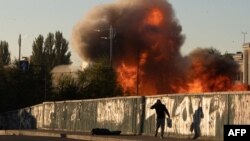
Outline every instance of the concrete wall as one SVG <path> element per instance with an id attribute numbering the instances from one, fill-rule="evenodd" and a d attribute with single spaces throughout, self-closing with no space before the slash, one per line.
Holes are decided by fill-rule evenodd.
<path id="1" fill-rule="evenodd" d="M 170 95 L 168 96 L 163 96 L 151 97 L 146 99 L 146 108 L 145 129 L 145 133 L 153 133 L 155 129 L 154 124 L 155 126 L 155 116 L 154 111 L 149 108 L 156 100 L 160 98 L 164 104 L 168 107 L 172 120 L 173 124 L 173 128 L 166 128 L 167 132 L 171 135 L 191 136 L 194 134 L 190 130 L 191 125 L 194 120 L 193 117 L 195 112 L 198 108 L 199 104 L 201 104 L 202 109 L 204 116 L 201 120 L 200 124 L 201 132 L 202 136 L 219 138 L 220 139 L 223 135 L 223 125 L 228 123 L 228 103 L 227 99 L 228 95 L 220 94 L 208 94 L 206 95 L 184 95 L 174 96 Z"/>
<path id="2" fill-rule="evenodd" d="M 90 132 L 92 128 L 107 128 L 113 130 L 120 130 L 124 133 L 140 133 L 139 123 L 141 115 L 140 115 L 143 110 L 140 106 L 142 102 L 140 97 L 123 97 L 121 98 L 100 99 L 94 100 L 67 101 L 59 102 L 47 102 L 40 105 L 35 106 L 31 107 L 31 115 L 37 120 L 36 125 L 37 128 L 48 129 L 78 131 L 83 131 Z"/>
<path id="3" fill-rule="evenodd" d="M 189 130 L 193 121 L 194 123 L 194 115 L 199 106 L 201 107 L 204 115 L 200 123 L 201 135 L 204 137 L 214 139 L 223 139 L 223 126 L 226 124 L 250 124 L 250 92 L 242 92 L 228 93 L 211 93 L 192 95 L 188 94 L 164 95 L 141 97 L 123 97 L 102 99 L 70 101 L 52 102 L 47 102 L 15 111 L 0 114 L 0 128 L 5 129 L 32 129 L 36 128 L 41 129 L 64 130 L 89 132 L 94 128 L 107 128 L 111 130 L 120 130 L 125 134 L 154 134 L 155 128 L 155 111 L 150 109 L 150 107 L 157 99 L 161 99 L 162 101 L 168 108 L 173 122 L 173 128 L 166 128 L 166 136 L 185 137 L 192 137 L 194 133 Z"/>

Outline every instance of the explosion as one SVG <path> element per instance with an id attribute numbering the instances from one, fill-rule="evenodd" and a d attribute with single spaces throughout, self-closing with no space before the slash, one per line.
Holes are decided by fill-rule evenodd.
<path id="1" fill-rule="evenodd" d="M 149 25 L 155 26 L 159 26 L 162 22 L 163 20 L 163 14 L 160 9 L 156 8 L 152 8 L 149 13 L 149 14 L 146 19 L 145 23 Z"/>
<path id="2" fill-rule="evenodd" d="M 239 71 L 239 65 L 232 60 L 217 54 L 211 53 L 211 49 L 204 49 L 198 48 L 189 55 L 187 59 L 190 63 L 186 73 L 185 84 L 183 84 L 175 89 L 176 85 L 172 87 L 178 92 L 208 92 L 223 91 L 227 91 L 246 90 L 247 86 L 237 83 L 234 82 L 234 77 Z"/>
<path id="3" fill-rule="evenodd" d="M 108 37 L 110 26 L 114 28 L 115 33 L 113 41 L 112 58 L 112 67 L 116 70 L 118 78 L 117 81 L 123 88 L 125 92 L 128 92 L 132 95 L 138 94 L 141 95 L 148 95 L 168 93 L 177 93 L 184 92 L 188 93 L 197 92 L 227 91 L 242 90 L 246 90 L 245 86 L 241 84 L 234 84 L 233 77 L 239 72 L 239 66 L 232 60 L 227 59 L 215 54 L 210 53 L 208 49 L 198 49 L 194 51 L 188 56 L 182 57 L 180 50 L 185 38 L 182 33 L 182 29 L 175 16 L 174 11 L 170 3 L 165 0 L 127 0 L 125 1 L 119 0 L 114 3 L 103 5 L 96 7 L 85 16 L 83 20 L 76 25 L 73 30 L 72 40 L 73 46 L 82 58 L 88 62 L 94 62 L 103 54 L 108 54 L 110 49 L 109 42 L 100 38 L 104 36 Z"/>

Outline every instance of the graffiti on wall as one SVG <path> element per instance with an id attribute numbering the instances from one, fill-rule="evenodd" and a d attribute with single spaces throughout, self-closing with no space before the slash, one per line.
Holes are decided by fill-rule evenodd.
<path id="1" fill-rule="evenodd" d="M 32 114 L 36 120 L 37 128 L 42 128 L 43 126 L 42 127 L 43 123 L 43 105 L 39 105 L 32 107 Z"/>
<path id="2" fill-rule="evenodd" d="M 234 95 L 236 96 L 232 97 L 232 103 L 230 108 L 233 112 L 232 111 L 233 115 L 232 114 L 233 118 L 233 124 L 249 124 L 250 122 L 250 110 L 246 110 L 247 109 L 249 109 L 250 105 L 250 96 L 248 95 Z M 241 110 L 244 109 L 245 109 L 245 110 Z"/>
<path id="3" fill-rule="evenodd" d="M 124 120 L 125 114 L 125 108 L 128 110 L 130 109 L 129 107 L 125 107 L 126 106 L 126 102 L 123 100 L 108 100 L 106 101 L 98 102 L 97 107 L 97 122 L 101 123 L 106 121 L 111 122 L 117 124 L 122 124 Z M 126 112 L 128 114 L 131 112 Z"/>
<path id="4" fill-rule="evenodd" d="M 53 118 L 54 120 L 55 110 L 55 104 L 53 103 L 46 103 L 44 106 L 44 113 L 43 120 L 43 124 L 45 127 L 49 127 L 51 125 Z"/>
<path id="5" fill-rule="evenodd" d="M 77 115 L 79 112 L 77 111 L 79 111 L 81 107 L 79 106 L 75 107 L 74 107 L 70 116 L 70 121 L 73 122 L 71 121 L 76 121 Z M 78 115 L 78 117 L 79 117 L 79 116 Z"/>
<path id="6" fill-rule="evenodd" d="M 167 132 L 176 134 L 189 135 L 193 134 L 191 129 L 194 122 L 194 117 L 195 111 L 201 107 L 204 115 L 201 120 L 199 126 L 202 135 L 207 136 L 215 136 L 216 132 L 216 130 L 215 130 L 217 122 L 221 121 L 221 119 L 225 113 L 226 109 L 226 99 L 227 98 L 222 95 L 215 95 L 211 96 L 181 96 L 177 98 L 178 97 L 160 97 L 148 98 L 146 101 L 146 120 L 155 114 L 154 110 L 151 110 L 150 107 L 154 103 L 155 103 L 157 99 L 161 99 L 163 104 L 165 104 L 169 111 L 172 119 L 173 125 L 172 129 L 167 127 L 167 126 L 164 128 L 168 128 Z"/>
<path id="7" fill-rule="evenodd" d="M 231 124 L 250 124 L 250 111 L 248 110 L 250 105 L 250 97 L 249 93 L 243 94 L 236 93 L 232 94 L 219 94 L 196 95 L 163 95 L 148 97 L 144 97 L 129 100 L 123 98 L 98 100 L 59 102 L 48 102 L 30 107 L 14 111 L 3 113 L 0 114 L 0 129 L 18 129 L 22 128 L 29 129 L 35 127 L 39 128 L 73 130 L 88 131 L 98 125 L 106 124 L 108 126 L 114 128 L 118 127 L 123 130 L 130 133 L 135 133 L 139 132 L 148 134 L 152 134 L 155 130 L 153 124 L 155 124 L 155 111 L 150 109 L 150 106 L 154 104 L 158 98 L 162 100 L 162 102 L 168 107 L 172 120 L 172 128 L 166 128 L 166 132 L 177 136 L 181 135 L 190 136 L 194 134 L 194 129 L 199 129 L 202 136 L 206 136 L 215 137 L 220 139 L 223 138 L 222 129 L 224 124 L 230 123 Z M 134 129 L 139 125 L 143 125 L 141 130 Z M 197 112 L 201 107 L 203 116 Z M 200 116 L 201 118 L 196 118 Z M 192 126 L 194 124 L 197 126 Z"/>

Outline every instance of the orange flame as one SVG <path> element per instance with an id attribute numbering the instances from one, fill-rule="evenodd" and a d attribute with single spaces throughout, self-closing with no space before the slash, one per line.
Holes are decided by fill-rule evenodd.
<path id="1" fill-rule="evenodd" d="M 216 74 L 214 68 L 209 67 L 205 65 L 202 59 L 200 61 L 198 58 L 194 58 L 193 57 L 191 70 L 189 71 L 188 76 L 189 80 L 185 83 L 181 85 L 172 85 L 172 88 L 178 93 L 196 93 L 209 92 L 228 91 L 244 91 L 248 89 L 246 85 L 239 83 L 234 83 L 234 80 L 225 74 L 219 74 L 221 75 Z"/>
<path id="2" fill-rule="evenodd" d="M 97 33 L 92 29 L 105 29 L 108 25 L 112 25 L 116 33 L 114 40 L 114 48 L 112 54 L 112 65 L 117 73 L 117 79 L 126 94 L 150 95 L 155 94 L 160 94 L 184 92 L 192 93 L 193 92 L 203 92 L 247 90 L 247 87 L 241 84 L 235 84 L 233 78 L 238 71 L 238 65 L 230 59 L 230 61 L 217 56 L 206 50 L 199 50 L 187 56 L 182 56 L 180 50 L 186 38 L 182 33 L 182 27 L 178 22 L 172 6 L 167 0 L 134 0 L 133 3 L 120 3 L 101 6 L 88 13 L 85 19 L 77 24 L 73 31 L 73 43 L 82 58 L 87 61 L 94 62 L 100 57 L 100 53 L 109 52 L 108 44 L 100 42 L 100 38 L 102 35 L 106 36 L 107 32 Z"/>
<path id="3" fill-rule="evenodd" d="M 143 68 L 147 63 L 148 59 L 153 59 L 154 62 L 159 62 L 170 61 L 171 57 L 170 55 L 166 54 L 166 52 L 174 52 L 174 43 L 173 38 L 168 39 L 164 38 L 165 36 L 160 32 L 148 32 L 148 34 L 143 34 L 144 39 L 148 41 L 148 46 L 150 46 L 150 49 L 139 53 L 139 58 L 135 59 L 138 61 L 132 63 L 131 61 L 121 63 L 116 69 L 118 76 L 118 81 L 123 88 L 124 92 L 131 94 L 136 94 L 136 90 L 141 96 L 141 94 L 148 95 L 156 94 L 158 92 L 157 81 L 152 77 L 147 76 L 140 68 Z M 216 74 L 216 69 L 209 66 L 210 64 L 206 62 L 206 57 L 203 57 L 207 54 L 202 54 L 203 56 L 198 56 L 191 58 L 191 67 L 187 71 L 186 75 L 185 82 L 178 83 L 172 82 L 167 82 L 172 84 L 162 84 L 170 87 L 170 91 L 174 93 L 200 93 L 204 92 L 227 91 L 232 91 L 247 90 L 247 87 L 242 84 L 234 84 L 233 79 L 229 75 L 225 74 Z M 160 29 L 164 27 L 163 23 L 164 19 L 164 14 L 160 8 L 154 7 L 149 10 L 149 11 L 142 23 L 141 30 L 149 25 Z M 167 45 L 167 48 L 165 48 L 161 45 Z"/>
<path id="4" fill-rule="evenodd" d="M 146 19 L 146 24 L 157 26 L 161 24 L 162 24 L 163 20 L 163 16 L 164 18 L 163 14 L 160 9 L 156 8 L 152 8 L 154 9 L 151 9 Z"/>
<path id="5" fill-rule="evenodd" d="M 245 91 L 249 89 L 247 85 L 245 84 L 239 83 L 235 83 L 232 88 L 233 91 Z"/>
<path id="6" fill-rule="evenodd" d="M 192 82 L 188 83 L 188 89 L 186 91 L 182 89 L 181 93 L 182 92 L 194 93 L 201 92 L 203 91 L 202 82 L 198 79 L 197 79 Z"/>
<path id="7" fill-rule="evenodd" d="M 122 87 L 124 92 L 126 93 L 135 94 L 136 92 L 137 87 L 139 87 L 139 81 L 138 83 L 136 82 L 140 80 L 137 80 L 139 76 L 136 75 L 140 75 L 140 78 L 143 74 L 144 76 L 144 72 L 140 70 L 139 69 L 138 67 L 143 65 L 147 62 L 146 61 L 148 54 L 146 53 L 141 53 L 138 64 L 136 65 L 128 65 L 123 62 L 121 65 L 116 68 L 116 71 L 118 75 L 117 79 L 119 83 Z"/>
<path id="8" fill-rule="evenodd" d="M 118 65 L 117 71 L 116 69 L 118 76 L 118 81 L 122 87 L 125 93 L 126 92 L 130 92 L 135 93 L 136 84 L 137 78 L 136 80 L 137 76 L 137 72 L 136 67 L 132 66 L 129 66 L 127 65 L 123 62 L 119 67 Z"/>
<path id="9" fill-rule="evenodd" d="M 145 64 L 146 62 L 146 58 L 147 60 L 148 54 L 146 53 L 142 53 L 140 57 L 139 66 L 140 64 L 140 66 Z"/>

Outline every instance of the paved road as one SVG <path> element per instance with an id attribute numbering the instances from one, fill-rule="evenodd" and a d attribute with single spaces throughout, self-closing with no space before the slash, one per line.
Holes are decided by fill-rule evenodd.
<path id="1" fill-rule="evenodd" d="M 9 135 L 1 135 L 0 137 L 0 141 L 95 141 L 97 140 L 85 140 L 81 139 L 81 140 L 65 138 L 55 137 L 43 137 L 31 136 L 27 136 Z M 125 140 L 127 141 L 131 140 L 132 141 L 164 141 L 164 140 L 171 141 L 194 141 L 194 140 L 188 139 L 181 139 L 167 138 L 163 139 L 152 137 L 139 136 L 135 137 L 114 137 L 114 139 L 121 141 Z M 101 137 L 96 141 L 100 141 L 104 140 L 107 141 L 112 140 L 111 141 L 113 140 L 109 138 L 108 140 L 107 139 L 106 137 Z M 205 141 L 203 140 L 196 140 L 197 141 Z"/>
<path id="2" fill-rule="evenodd" d="M 163 140 L 158 137 L 157 138 L 153 136 L 143 135 L 121 135 L 117 136 L 105 135 L 91 135 L 90 133 L 67 131 L 60 131 L 40 130 L 5 130 L 1 131 L 0 129 L 0 141 L 161 141 L 165 140 L 170 141 L 211 141 L 211 139 L 199 138 L 195 140 L 192 140 L 191 137 L 181 138 L 175 138 L 167 137 Z M 218 140 L 217 141 L 221 141 L 222 140 Z M 216 141 L 216 140 L 214 140 L 212 141 Z M 17 135 L 22 135 L 20 136 Z"/>
<path id="3" fill-rule="evenodd" d="M 51 137 L 42 137 L 26 136 L 19 136 L 11 135 L 13 136 L 9 135 L 2 135 L 4 136 L 0 136 L 0 141 L 88 141 L 86 140 L 81 140 L 69 139 L 65 138 Z"/>

